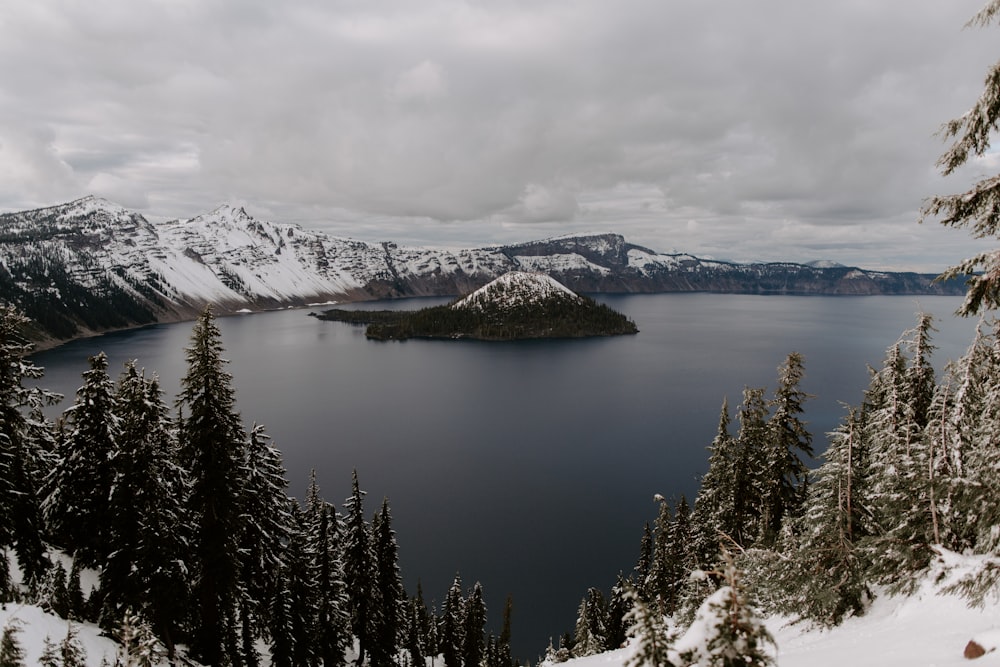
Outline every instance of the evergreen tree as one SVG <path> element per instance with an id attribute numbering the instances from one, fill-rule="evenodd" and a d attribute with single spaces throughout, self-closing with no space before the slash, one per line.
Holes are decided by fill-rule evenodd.
<path id="1" fill-rule="evenodd" d="M 487 619 L 487 612 L 481 584 L 477 581 L 468 596 L 465 605 L 462 651 L 461 650 L 462 662 L 466 667 L 479 667 L 483 662 L 485 651 L 485 627 Z"/>
<path id="2" fill-rule="evenodd" d="M 26 582 L 36 581 L 44 575 L 48 565 L 42 540 L 43 528 L 41 501 L 42 475 L 47 471 L 41 439 L 52 427 L 42 413 L 42 407 L 52 404 L 62 397 L 43 390 L 23 386 L 24 381 L 41 379 L 44 371 L 26 358 L 33 348 L 22 332 L 29 321 L 12 306 L 0 305 L 0 516 L 5 517 L 0 523 L 0 551 L 13 547 Z M 8 578 L 0 576 L 0 589 Z"/>
<path id="3" fill-rule="evenodd" d="M 20 621 L 16 618 L 12 618 L 5 624 L 0 642 L 0 667 L 26 667 L 25 662 L 25 652 L 21 646 L 17 636 L 22 630 Z"/>
<path id="4" fill-rule="evenodd" d="M 625 661 L 625 667 L 674 667 L 670 655 L 672 639 L 662 618 L 654 608 L 648 605 L 634 591 L 630 592 L 631 604 L 629 613 L 625 620 L 629 627 L 628 633 L 632 638 L 633 654 Z"/>
<path id="5" fill-rule="evenodd" d="M 866 580 L 866 564 L 858 544 L 866 535 L 863 513 L 867 470 L 867 459 L 861 409 L 849 408 L 845 420 L 830 436 L 830 444 L 823 456 L 824 462 L 815 473 L 815 481 L 810 487 L 799 529 L 799 542 L 788 563 L 774 573 L 788 595 L 785 611 L 827 626 L 837 625 L 847 614 L 861 614 L 871 594 Z"/>
<path id="6" fill-rule="evenodd" d="M 240 475 L 243 495 L 240 504 L 242 509 L 241 524 L 243 528 L 240 541 L 240 566 L 243 600 L 241 617 L 246 627 L 243 642 L 251 646 L 255 637 L 264 635 L 269 616 L 269 604 L 279 583 L 284 545 L 288 540 L 291 521 L 285 472 L 279 451 L 267 443 L 270 439 L 262 426 L 254 424 L 250 430 L 243 456 Z"/>
<path id="7" fill-rule="evenodd" d="M 757 614 L 743 585 L 740 573 L 729 554 L 724 552 L 724 565 L 721 571 L 716 573 L 724 584 L 706 599 L 699 610 L 694 623 L 676 644 L 675 648 L 684 665 L 697 665 L 701 667 L 762 667 L 774 665 L 774 640 Z"/>
<path id="8" fill-rule="evenodd" d="M 381 511 L 376 514 L 372 525 L 376 571 L 376 597 L 379 607 L 373 611 L 373 642 L 370 654 L 370 664 L 374 667 L 387 667 L 392 664 L 398 649 L 402 607 L 405 597 L 398 561 L 398 548 L 392 527 L 388 499 L 384 498 Z"/>
<path id="9" fill-rule="evenodd" d="M 465 600 L 463 596 L 460 576 L 457 574 L 446 596 L 440 621 L 439 642 L 440 651 L 444 658 L 445 667 L 463 667 L 462 654 L 464 643 L 465 615 L 466 617 Z"/>
<path id="10" fill-rule="evenodd" d="M 351 628 L 359 646 L 357 665 L 363 665 L 368 652 L 375 639 L 373 629 L 373 615 L 377 604 L 376 563 L 369 527 L 364 517 L 363 499 L 364 493 L 359 486 L 356 469 L 352 476 L 352 494 L 344 503 L 345 516 L 344 579 L 350 600 Z"/>
<path id="11" fill-rule="evenodd" d="M 796 516 L 805 497 L 808 467 L 801 457 L 813 457 L 812 438 L 800 416 L 804 413 L 803 403 L 810 397 L 799 386 L 804 373 L 802 354 L 792 352 L 778 370 L 778 385 L 772 402 L 773 412 L 769 420 L 761 498 L 761 535 L 763 547 L 773 545 L 781 529 L 786 516 Z"/>
<path id="12" fill-rule="evenodd" d="M 600 653 L 610 648 L 607 641 L 608 608 L 607 603 L 601 591 L 595 588 L 590 588 L 579 606 L 574 638 L 574 657 L 583 657 Z"/>
<path id="13" fill-rule="evenodd" d="M 140 614 L 153 623 L 173 655 L 173 637 L 183 618 L 187 600 L 186 592 L 187 554 L 190 547 L 185 514 L 187 487 L 184 473 L 175 461 L 176 446 L 168 411 L 156 378 L 148 379 L 129 361 L 119 381 L 115 401 L 118 427 L 117 448 L 111 463 L 113 478 L 109 501 L 107 540 L 108 555 L 101 572 L 105 628 L 118 627 L 127 609 Z"/>
<path id="14" fill-rule="evenodd" d="M 44 648 L 40 660 L 41 667 L 86 667 L 87 656 L 84 648 L 78 637 L 78 629 L 71 623 L 67 623 L 67 634 L 57 646 L 49 637 L 45 637 L 43 644 Z"/>
<path id="15" fill-rule="evenodd" d="M 109 499 L 113 482 L 112 459 L 116 452 L 119 430 L 114 385 L 107 372 L 108 362 L 103 352 L 89 359 L 90 369 L 83 374 L 84 384 L 77 392 L 75 404 L 65 411 L 69 432 L 60 444 L 55 465 L 47 480 L 46 518 L 55 541 L 87 566 L 96 567 L 102 565 L 108 553 L 108 533 L 110 524 Z"/>
<path id="16" fill-rule="evenodd" d="M 728 399 L 724 399 L 715 438 L 708 449 L 710 453 L 707 473 L 702 478 L 696 499 L 693 517 L 693 545 L 698 567 L 709 568 L 714 565 L 719 552 L 720 541 L 725 533 L 730 530 L 734 520 L 733 496 L 735 473 L 736 443 L 729 431 L 731 420 L 728 403 Z"/>
<path id="17" fill-rule="evenodd" d="M 640 543 L 640 549 L 638 561 L 635 567 L 636 579 L 636 589 L 638 594 L 647 600 L 650 599 L 650 594 L 646 589 L 646 585 L 649 579 L 653 563 L 654 543 L 653 532 L 648 522 L 645 522 L 642 537 Z"/>
<path id="18" fill-rule="evenodd" d="M 664 560 L 667 565 L 663 570 L 666 584 L 663 590 L 663 613 L 670 615 L 676 611 L 679 605 L 682 590 L 690 578 L 689 573 L 697 568 L 692 542 L 691 510 L 685 496 L 682 495 L 676 506 L 673 517 L 669 525 L 669 537 L 667 541 L 667 553 Z"/>
<path id="19" fill-rule="evenodd" d="M 39 589 L 36 604 L 45 610 L 65 619 L 69 617 L 70 604 L 66 578 L 67 574 L 62 561 L 57 559 L 50 568 L 44 582 Z"/>
<path id="20" fill-rule="evenodd" d="M 986 154 L 1000 122 L 1000 61 L 991 66 L 986 77 L 984 92 L 968 112 L 944 125 L 940 134 L 954 142 L 939 159 L 937 165 L 945 176 L 950 175 L 973 158 Z M 969 228 L 974 237 L 983 238 L 1000 235 L 1000 178 L 989 176 L 980 180 L 967 192 L 930 198 L 922 208 L 921 218 L 941 216 L 941 223 L 948 226 Z M 967 259 L 946 271 L 940 278 L 944 279 L 967 276 L 968 293 L 959 313 L 965 315 L 1000 306 L 1000 251 L 994 250 Z M 969 25 L 985 27 L 994 21 L 1000 13 L 1000 0 L 989 0 L 980 12 L 970 20 Z"/>
<path id="21" fill-rule="evenodd" d="M 625 580 L 620 573 L 612 589 L 608 604 L 608 609 L 606 631 L 606 643 L 609 650 L 614 650 L 624 645 L 626 641 L 628 628 L 626 624 L 625 619 L 631 609 L 631 602 L 632 598 L 629 591 L 634 589 Z"/>
<path id="22" fill-rule="evenodd" d="M 343 562 L 341 552 L 339 519 L 333 506 L 322 499 L 313 470 L 306 499 L 309 550 L 315 560 L 316 583 L 317 631 L 315 638 L 316 652 L 324 665 L 338 666 L 343 664 L 348 644 L 351 640 L 350 619 L 344 581 Z"/>
<path id="23" fill-rule="evenodd" d="M 318 657 L 315 639 L 317 638 L 318 596 L 316 561 L 315 554 L 311 552 L 306 519 L 297 502 L 289 501 L 292 528 L 290 532 L 284 556 L 283 584 L 284 590 L 282 594 L 287 600 L 287 624 L 289 637 L 291 641 L 291 657 L 293 665 L 310 665 L 315 663 Z"/>
<path id="24" fill-rule="evenodd" d="M 923 436 L 928 414 L 919 411 L 922 401 L 916 400 L 915 369 L 925 361 L 917 356 L 908 362 L 902 350 L 916 347 L 918 338 L 925 336 L 930 321 L 922 318 L 918 327 L 909 331 L 889 349 L 882 369 L 874 375 L 866 397 L 866 441 L 871 464 L 866 509 L 873 523 L 864 544 L 877 577 L 881 582 L 906 589 L 914 582 L 912 575 L 928 566 L 933 553 L 931 547 L 934 542 L 928 448 Z"/>
<path id="25" fill-rule="evenodd" d="M 670 561 L 671 514 L 668 502 L 658 493 L 655 498 L 659 501 L 659 512 L 654 524 L 653 552 L 652 563 L 649 574 L 643 586 L 647 596 L 647 601 L 661 613 L 666 613 L 667 601 L 671 584 L 673 565 Z"/>
<path id="26" fill-rule="evenodd" d="M 220 332 L 210 309 L 206 308 L 194 327 L 190 347 L 186 349 L 187 372 L 182 380 L 178 406 L 187 413 L 179 420 L 180 459 L 190 475 L 191 490 L 188 499 L 188 513 L 194 529 L 192 556 L 193 594 L 197 607 L 193 624 L 192 651 L 201 661 L 211 665 L 223 665 L 231 649 L 226 648 L 227 638 L 236 634 L 231 624 L 236 614 L 240 576 L 239 539 L 243 532 L 242 483 L 241 468 L 245 460 L 244 445 L 246 440 L 239 416 L 235 411 L 235 398 L 231 375 L 225 371 Z"/>

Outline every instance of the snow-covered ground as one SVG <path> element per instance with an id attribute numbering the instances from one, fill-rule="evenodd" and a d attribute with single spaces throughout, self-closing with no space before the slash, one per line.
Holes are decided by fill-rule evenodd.
<path id="1" fill-rule="evenodd" d="M 1000 602 L 993 598 L 981 609 L 969 608 L 961 598 L 937 592 L 942 588 L 929 580 L 914 595 L 906 597 L 879 596 L 865 616 L 847 619 L 841 626 L 827 630 L 812 629 L 783 618 L 765 619 L 777 645 L 777 664 L 781 667 L 960 667 L 985 667 L 1000 665 Z M 30 605 L 8 604 L 0 608 L 0 628 L 15 618 L 21 622 L 20 644 L 27 654 L 26 666 L 36 664 L 43 650 L 45 637 L 58 644 L 67 634 L 67 622 Z M 74 623 L 80 642 L 87 652 L 87 664 L 96 667 L 104 657 L 113 665 L 118 645 L 102 635 L 96 625 Z M 633 654 L 633 648 L 627 648 L 566 662 L 564 667 L 625 667 Z M 964 649 L 971 638 L 991 652 L 975 660 L 964 659 Z M 975 563 L 971 558 L 957 563 L 950 581 Z"/>

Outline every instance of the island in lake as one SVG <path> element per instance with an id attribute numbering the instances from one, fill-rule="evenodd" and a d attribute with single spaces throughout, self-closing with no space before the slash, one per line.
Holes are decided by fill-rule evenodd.
<path id="1" fill-rule="evenodd" d="M 577 294 L 545 274 L 513 271 L 503 275 L 454 303 L 412 311 L 366 311 L 331 309 L 315 316 L 321 319 L 368 325 L 366 337 L 377 340 L 403 340 L 411 338 L 473 339 L 490 341 L 555 338 L 573 338 L 637 334 L 636 324 L 622 314 L 587 297 Z"/>

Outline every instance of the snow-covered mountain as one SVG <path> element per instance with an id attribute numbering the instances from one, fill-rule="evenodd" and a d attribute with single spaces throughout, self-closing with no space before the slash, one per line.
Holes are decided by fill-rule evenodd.
<path id="1" fill-rule="evenodd" d="M 37 338 L 59 341 L 86 333 L 190 317 L 210 302 L 220 313 L 327 302 L 397 297 L 466 294 L 513 270 L 547 273 L 576 292 L 644 292 L 695 291 L 816 294 L 960 293 L 961 287 L 932 284 L 930 275 L 877 273 L 843 267 L 821 268 L 795 264 L 737 264 L 705 260 L 685 254 L 662 254 L 627 242 L 618 234 L 566 237 L 515 245 L 463 250 L 403 247 L 390 242 L 372 243 L 335 237 L 295 225 L 255 219 L 242 208 L 224 206 L 195 218 L 153 224 L 141 215 L 102 199 L 87 197 L 64 205 L 0 215 L 0 299 L 18 306 L 38 324 Z"/>

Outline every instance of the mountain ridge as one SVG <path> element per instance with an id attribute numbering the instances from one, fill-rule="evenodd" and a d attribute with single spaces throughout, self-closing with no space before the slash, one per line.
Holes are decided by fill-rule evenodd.
<path id="1" fill-rule="evenodd" d="M 642 293 L 696 291 L 759 294 L 962 294 L 962 285 L 934 283 L 932 275 L 867 271 L 854 267 L 774 263 L 741 264 L 700 258 L 683 253 L 665 254 L 629 242 L 617 233 L 565 236 L 523 243 L 454 250 L 403 246 L 390 241 L 375 243 L 337 237 L 292 224 L 256 219 L 242 207 L 225 204 L 191 219 L 152 223 L 141 214 L 98 197 L 90 196 L 55 206 L 0 215 L 0 300 L 16 305 L 37 324 L 31 338 L 48 345 L 85 335 L 158 322 L 190 319 L 210 303 L 219 313 L 305 306 L 321 303 L 421 296 L 456 296 L 469 293 L 513 269 L 547 274 L 576 293 Z"/>

